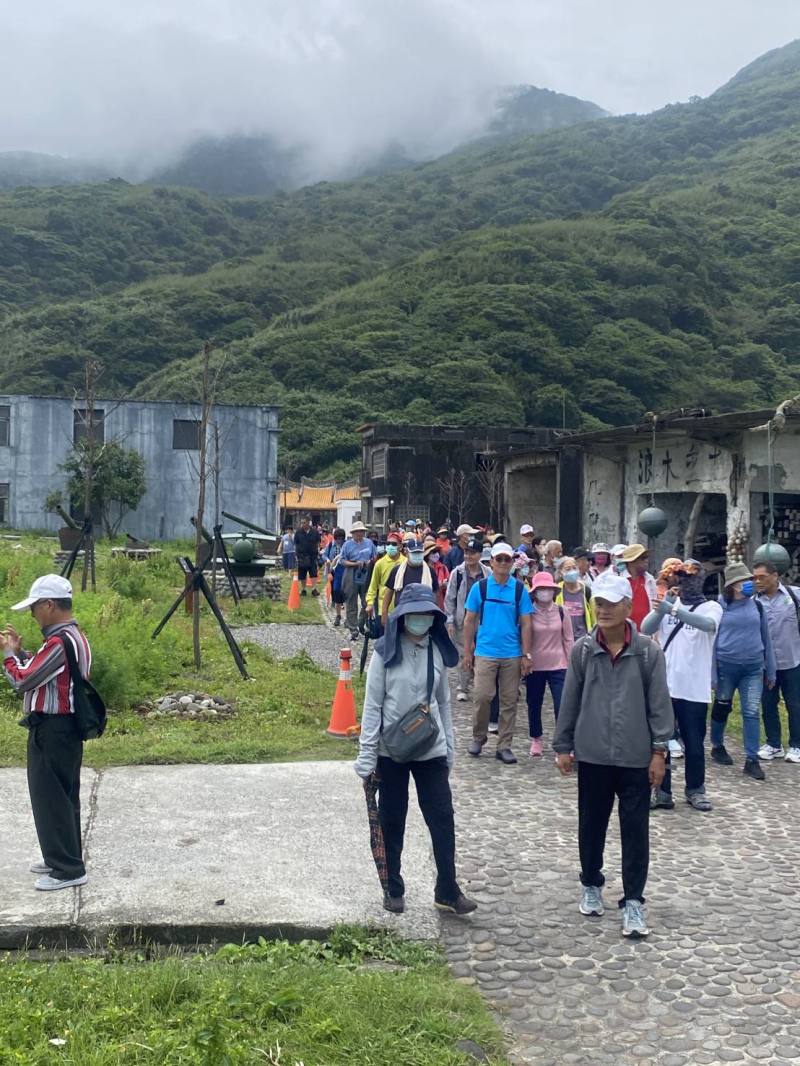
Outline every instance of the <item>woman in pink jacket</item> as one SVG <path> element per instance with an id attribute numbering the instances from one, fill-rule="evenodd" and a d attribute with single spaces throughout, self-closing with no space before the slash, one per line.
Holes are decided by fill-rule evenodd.
<path id="1" fill-rule="evenodd" d="M 542 708 L 546 687 L 549 686 L 557 719 L 569 658 L 574 642 L 571 618 L 562 606 L 555 604 L 554 600 L 559 588 L 549 572 L 540 572 L 533 577 L 531 595 L 535 609 L 533 616 L 532 670 L 525 678 L 530 737 L 531 741 L 530 757 L 541 757 L 543 748 Z"/>

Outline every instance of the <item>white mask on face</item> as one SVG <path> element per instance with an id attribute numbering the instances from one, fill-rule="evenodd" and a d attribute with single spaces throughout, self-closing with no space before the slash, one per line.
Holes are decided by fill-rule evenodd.
<path id="1" fill-rule="evenodd" d="M 550 589 L 538 589 L 535 594 L 537 600 L 544 604 L 551 603 L 554 598 L 554 590 Z"/>

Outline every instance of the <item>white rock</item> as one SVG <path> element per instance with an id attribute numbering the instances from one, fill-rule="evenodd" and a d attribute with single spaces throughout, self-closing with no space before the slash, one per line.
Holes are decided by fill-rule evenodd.
<path id="1" fill-rule="evenodd" d="M 188 695 L 180 697 L 179 702 L 182 706 L 187 706 L 193 702 L 193 697 Z"/>

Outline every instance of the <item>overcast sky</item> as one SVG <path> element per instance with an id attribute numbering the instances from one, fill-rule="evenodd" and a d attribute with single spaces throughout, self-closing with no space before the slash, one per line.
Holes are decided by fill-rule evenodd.
<path id="1" fill-rule="evenodd" d="M 0 0 L 0 150 L 24 149 L 98 158 L 164 158 L 198 134 L 267 130 L 289 143 L 313 143 L 333 159 L 393 138 L 420 150 L 452 144 L 482 122 L 494 86 L 527 82 L 589 99 L 616 113 L 645 112 L 695 94 L 707 95 L 761 53 L 800 37 L 800 0 L 557 0 L 26 0 Z"/>

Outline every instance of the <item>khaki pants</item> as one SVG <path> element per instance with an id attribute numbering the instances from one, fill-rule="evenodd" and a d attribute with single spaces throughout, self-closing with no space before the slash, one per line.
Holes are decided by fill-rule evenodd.
<path id="1" fill-rule="evenodd" d="M 490 713 L 490 705 L 495 694 L 496 686 L 499 692 L 499 724 L 497 750 L 511 748 L 513 737 L 521 672 L 521 657 L 502 659 L 475 656 L 474 689 L 473 738 L 476 742 L 484 744 L 488 738 L 488 728 Z"/>
<path id="2" fill-rule="evenodd" d="M 457 690 L 468 693 L 472 679 L 472 672 L 464 669 L 462 663 L 464 651 L 464 635 L 463 626 L 454 625 L 452 640 L 458 651 L 459 655 L 459 661 L 458 665 L 455 669 L 457 673 Z"/>

